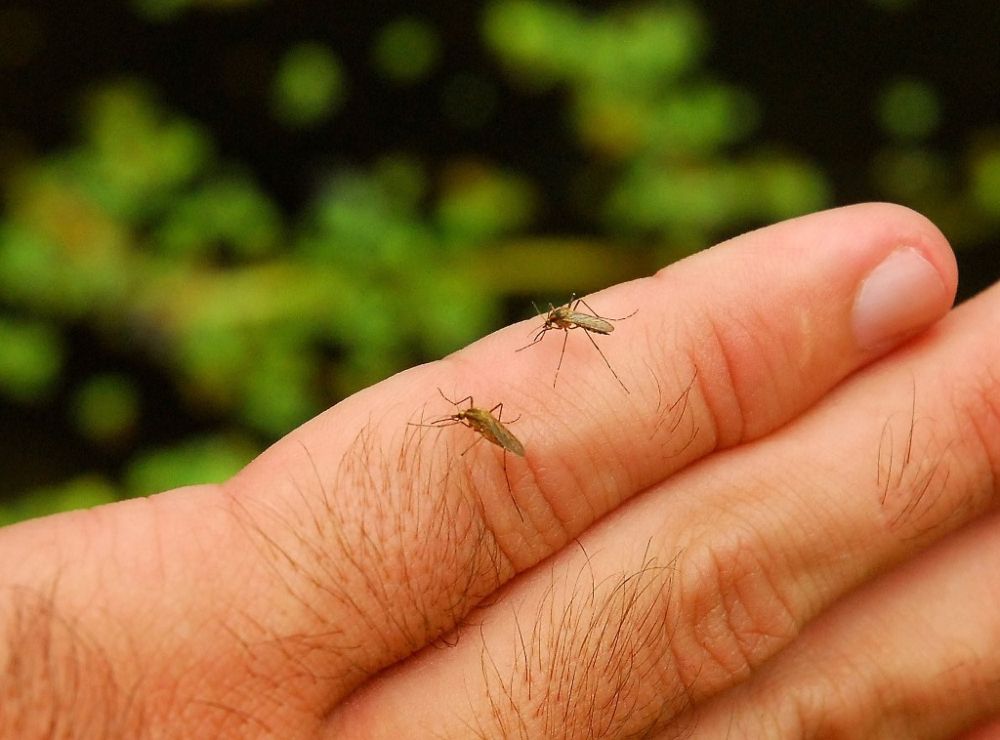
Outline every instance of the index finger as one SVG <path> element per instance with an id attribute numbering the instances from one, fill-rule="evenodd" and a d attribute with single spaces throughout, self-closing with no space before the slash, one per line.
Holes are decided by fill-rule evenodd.
<path id="1" fill-rule="evenodd" d="M 868 205 L 823 212 L 748 234 L 645 278 L 587 297 L 587 302 L 607 317 L 637 312 L 599 345 L 631 393 L 624 393 L 580 330 L 568 338 L 559 385 L 550 385 L 561 345 L 554 337 L 518 354 L 538 320 L 508 327 L 443 360 L 406 371 L 337 405 L 280 441 L 223 488 L 226 504 L 269 567 L 253 577 L 262 604 L 281 604 L 282 633 L 324 635 L 323 680 L 314 684 L 318 702 L 336 702 L 369 676 L 434 640 L 507 580 L 556 551 L 626 499 L 719 448 L 758 438 L 793 418 L 843 378 L 948 311 L 956 285 L 955 263 L 943 236 L 923 218 L 897 206 Z M 522 418 L 509 428 L 524 445 L 524 459 L 486 441 L 461 454 L 477 439 L 476 430 L 458 426 L 436 430 L 410 424 L 456 412 L 438 396 L 438 387 L 450 398 L 471 395 L 483 410 L 502 402 L 506 413 Z M 255 618 L 273 621 L 276 617 L 263 611 Z"/>

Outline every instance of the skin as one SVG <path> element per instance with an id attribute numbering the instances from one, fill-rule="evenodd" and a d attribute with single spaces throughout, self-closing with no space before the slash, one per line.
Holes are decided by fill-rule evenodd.
<path id="1" fill-rule="evenodd" d="M 1000 698 L 1000 521 L 993 509 L 1000 455 L 1000 289 L 994 288 L 952 310 L 957 270 L 947 241 L 928 220 L 903 208 L 876 203 L 819 213 L 747 234 L 640 280 L 610 288 L 587 301 L 613 312 L 643 307 L 605 346 L 632 392 L 625 394 L 586 343 L 567 348 L 565 382 L 555 391 L 545 382 L 554 357 L 546 349 L 515 354 L 531 324 L 508 327 L 438 362 L 409 370 L 344 401 L 291 433 L 231 480 L 0 529 L 0 737 L 628 737 L 899 738 L 996 737 Z M 502 400 L 517 415 L 525 454 L 504 481 L 501 448 L 481 444 L 464 456 L 469 429 L 409 426 L 438 402 L 436 387 Z M 868 275 L 899 250 L 921 256 L 930 274 L 877 332 L 853 313 Z"/>

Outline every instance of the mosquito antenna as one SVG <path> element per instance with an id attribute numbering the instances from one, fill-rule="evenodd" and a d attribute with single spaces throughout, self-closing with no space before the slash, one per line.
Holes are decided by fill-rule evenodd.
<path id="1" fill-rule="evenodd" d="M 538 331 L 533 340 L 526 345 L 522 347 L 515 350 L 515 352 L 519 352 L 531 347 L 538 343 L 543 338 L 545 333 L 550 330 L 548 327 L 544 327 Z"/>

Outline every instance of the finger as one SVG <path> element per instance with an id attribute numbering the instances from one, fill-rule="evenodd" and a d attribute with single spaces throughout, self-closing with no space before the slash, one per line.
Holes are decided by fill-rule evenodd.
<path id="1" fill-rule="evenodd" d="M 301 606 L 292 627 L 343 631 L 328 673 L 343 677 L 334 696 L 440 635 L 503 582 L 555 552 L 622 501 L 713 450 L 758 437 L 788 421 L 836 383 L 900 338 L 946 311 L 956 286 L 953 259 L 941 235 L 926 221 L 908 210 L 887 206 L 863 206 L 824 213 L 758 231 L 672 267 L 657 276 L 613 288 L 587 301 L 610 316 L 641 310 L 604 339 L 608 357 L 632 392 L 624 395 L 587 341 L 570 341 L 556 392 L 548 384 L 560 343 L 543 343 L 517 354 L 530 323 L 500 331 L 443 361 L 411 370 L 347 400 L 278 443 L 225 488 L 252 541 L 274 567 L 273 598 L 287 603 L 289 589 Z M 406 423 L 457 412 L 438 396 L 438 387 L 451 399 L 471 394 L 482 409 L 501 401 L 512 416 L 524 415 L 514 431 L 527 450 L 524 460 L 486 443 L 459 457 L 476 431 L 458 426 L 436 431 Z M 684 423 L 660 423 L 672 404 Z"/>
<path id="2" fill-rule="evenodd" d="M 814 409 L 767 438 L 712 457 L 632 501 L 580 538 L 580 549 L 571 548 L 510 585 L 495 605 L 471 614 L 452 651 L 428 651 L 360 693 L 338 721 L 346 723 L 372 715 L 447 734 L 481 721 L 491 733 L 498 713 L 507 722 L 527 721 L 528 735 L 547 733 L 551 720 L 587 733 L 595 726 L 612 726 L 622 733 L 642 733 L 747 678 L 793 639 L 808 622 L 852 589 L 992 507 L 1000 458 L 1000 389 L 994 369 L 1000 362 L 1000 343 L 983 332 L 1000 310 L 1000 287 L 954 310 L 927 336 L 855 377 Z M 419 708 L 438 706 L 449 693 L 465 697 L 454 716 L 443 718 Z M 571 678 L 574 700 L 566 692 Z"/>
<path id="3" fill-rule="evenodd" d="M 1000 712 L 1000 613 L 996 608 L 1000 595 L 1000 520 L 994 515 L 857 593 L 812 625 L 790 648 L 751 681 L 701 708 L 686 720 L 696 738 L 737 737 L 789 737 L 952 738 Z M 996 737 L 995 725 L 978 727 L 979 737 Z"/>

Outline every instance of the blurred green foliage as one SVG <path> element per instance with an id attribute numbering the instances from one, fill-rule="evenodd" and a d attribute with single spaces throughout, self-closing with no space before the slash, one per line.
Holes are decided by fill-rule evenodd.
<path id="1" fill-rule="evenodd" d="M 87 508 L 113 502 L 119 499 L 121 495 L 117 486 L 99 476 L 85 475 L 54 486 L 42 486 L 11 501 L 0 502 L 0 526 L 35 517 L 43 516 L 76 509 Z"/>
<path id="2" fill-rule="evenodd" d="M 318 43 L 301 43 L 290 49 L 283 59 L 273 84 L 272 99 L 273 113 L 280 121 L 293 128 L 315 125 L 331 115 L 340 104 L 345 94 L 344 74 L 339 61 L 332 51 Z"/>
<path id="3" fill-rule="evenodd" d="M 0 390 L 17 400 L 30 400 L 44 395 L 51 387 L 57 378 L 61 368 L 63 351 L 58 331 L 50 324 L 37 321 L 21 321 L 0 315 Z"/>
<path id="4" fill-rule="evenodd" d="M 915 140 L 924 139 L 934 132 L 940 124 L 940 106 L 937 95 L 929 85 L 917 79 L 902 79 L 893 82 L 882 91 L 879 102 L 879 119 L 884 130 L 893 138 Z"/>
<path id="5" fill-rule="evenodd" d="M 437 62 L 441 52 L 438 34 L 432 25 L 426 21 L 417 17 L 407 16 L 396 19 L 384 27 L 375 41 L 373 55 L 376 66 L 388 77 L 399 82 L 412 82 L 426 77 Z"/>
<path id="6" fill-rule="evenodd" d="M 6 204 L 0 222 L 0 392 L 11 407 L 55 408 L 67 427 L 65 444 L 97 453 L 94 468 L 9 494 L 0 511 L 2 522 L 230 476 L 270 442 L 343 397 L 416 362 L 448 353 L 517 316 L 531 297 L 557 298 L 642 274 L 746 228 L 833 205 L 836 184 L 815 159 L 759 132 L 768 104 L 711 71 L 712 29 L 696 3 L 648 0 L 596 11 L 550 0 L 493 0 L 468 29 L 489 64 L 445 69 L 452 37 L 428 18 L 406 15 L 380 23 L 359 64 L 328 43 L 302 37 L 283 42 L 264 82 L 259 116 L 280 123 L 271 136 L 317 138 L 342 156 L 350 143 L 329 136 L 330 122 L 364 116 L 375 77 L 396 92 L 438 97 L 441 122 L 423 148 L 404 142 L 367 157 L 340 157 L 301 177 L 308 196 L 283 201 L 259 181 L 255 161 L 237 161 L 218 144 L 222 134 L 163 101 L 148 80 L 94 79 L 85 94 L 76 138 L 45 154 L 18 154 L 0 177 Z M 871 163 L 872 193 L 925 210 L 960 244 L 1000 235 L 1000 135 L 984 130 L 959 153 L 937 149 L 934 139 L 949 113 L 932 84 L 899 74 L 869 91 L 872 135 L 885 137 Z M 545 184 L 516 164 L 442 141 L 436 130 L 485 131 L 516 138 L 496 122 L 515 96 L 525 110 L 559 104 L 543 141 L 530 142 L 541 158 L 558 141 L 566 177 Z M 172 21 L 213 10 L 273 12 L 253 0 L 131 0 L 135 10 L 169 36 Z M 581 223 L 553 229 L 546 217 L 555 202 L 570 202 Z M 902 15 L 907 3 L 878 0 Z"/>
<path id="7" fill-rule="evenodd" d="M 983 142 L 976 153 L 971 157 L 969 165 L 971 194 L 974 207 L 980 210 L 995 222 L 1000 222 L 1000 132 L 991 141 Z"/>
<path id="8" fill-rule="evenodd" d="M 134 430 L 140 413 L 138 391 L 133 381 L 126 375 L 106 373 L 94 376 L 84 381 L 74 394 L 73 413 L 76 428 L 85 438 L 102 443 L 113 443 L 125 440 Z"/>
<path id="9" fill-rule="evenodd" d="M 611 169 L 604 185 L 608 195 L 601 209 L 611 232 L 648 245 L 650 237 L 664 245 L 665 256 L 678 256 L 705 246 L 717 235 L 740 224 L 778 220 L 821 208 L 830 202 L 829 188 L 820 169 L 803 159 L 777 151 L 737 155 L 732 148 L 752 135 L 759 115 L 755 102 L 744 92 L 711 76 L 703 67 L 709 32 L 694 6 L 686 3 L 648 3 L 626 6 L 600 14 L 586 13 L 569 5 L 527 0 L 500 0 L 491 4 L 485 18 L 484 35 L 503 63 L 527 87 L 542 91 L 561 84 L 571 94 L 573 123 L 578 139 L 598 164 Z"/>
<path id="10" fill-rule="evenodd" d="M 241 435 L 220 433 L 215 435 L 192 438 L 170 448 L 150 451 L 139 455 L 128 465 L 123 476 L 124 494 L 132 496 L 147 495 L 177 487 L 223 480 L 248 463 L 256 454 L 258 446 Z"/>

